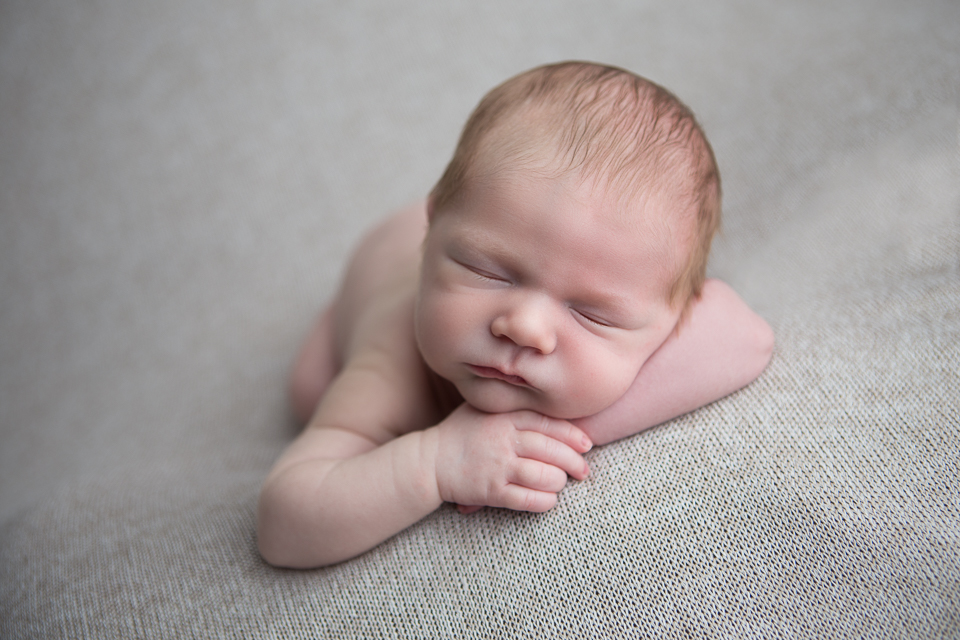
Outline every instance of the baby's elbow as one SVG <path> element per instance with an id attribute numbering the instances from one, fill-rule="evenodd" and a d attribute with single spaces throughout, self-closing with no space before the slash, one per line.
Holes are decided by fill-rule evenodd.
<path id="1" fill-rule="evenodd" d="M 261 557 L 267 564 L 280 568 L 286 568 L 290 567 L 290 563 L 284 552 L 283 545 L 279 543 L 276 536 L 272 534 L 268 527 L 264 527 L 263 523 L 259 523 L 257 533 L 257 544 L 259 553 Z"/>
<path id="2" fill-rule="evenodd" d="M 318 532 L 317 521 L 304 517 L 306 510 L 302 500 L 303 490 L 294 490 L 283 482 L 267 482 L 262 490 L 258 506 L 257 521 L 257 546 L 260 555 L 265 562 L 277 568 L 294 569 L 310 569 L 324 567 L 344 560 L 350 556 L 337 555 L 337 547 L 321 544 L 322 532 Z"/>
<path id="3" fill-rule="evenodd" d="M 268 535 L 265 535 L 262 527 L 258 528 L 258 538 L 257 543 L 260 556 L 269 565 L 280 568 L 286 568 L 287 564 L 280 550 Z"/>
<path id="4" fill-rule="evenodd" d="M 257 530 L 257 544 L 259 552 L 264 561 L 273 566 L 283 568 L 301 568 L 301 563 L 295 554 L 296 546 L 291 537 L 294 528 L 294 524 L 287 515 L 289 507 L 285 503 L 284 496 L 278 493 L 277 488 L 266 485 L 261 494 L 258 507 Z"/>
<path id="5" fill-rule="evenodd" d="M 284 552 L 285 548 L 280 533 L 281 529 L 277 521 L 277 504 L 265 487 L 261 495 L 258 507 L 257 530 L 257 542 L 258 550 L 263 560 L 273 566 L 281 567 L 287 564 L 287 559 Z"/>

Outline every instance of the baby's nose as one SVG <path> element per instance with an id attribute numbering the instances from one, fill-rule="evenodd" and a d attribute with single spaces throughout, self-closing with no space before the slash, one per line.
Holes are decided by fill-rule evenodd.
<path id="1" fill-rule="evenodd" d="M 527 299 L 517 303 L 495 318 L 491 326 L 491 331 L 494 336 L 508 339 L 519 346 L 532 348 L 543 354 L 550 354 L 555 350 L 557 343 L 557 338 L 551 315 L 551 311 L 546 301 L 534 299 Z"/>

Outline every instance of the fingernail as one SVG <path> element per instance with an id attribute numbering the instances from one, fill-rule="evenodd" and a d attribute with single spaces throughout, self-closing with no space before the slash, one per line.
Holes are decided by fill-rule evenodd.
<path id="1" fill-rule="evenodd" d="M 583 446 L 587 448 L 588 452 L 592 447 L 593 445 L 592 443 L 586 435 L 582 436 L 582 442 Z"/>
<path id="2" fill-rule="evenodd" d="M 588 476 L 590 472 L 590 469 L 588 463 L 584 460 L 583 471 L 584 477 Z"/>

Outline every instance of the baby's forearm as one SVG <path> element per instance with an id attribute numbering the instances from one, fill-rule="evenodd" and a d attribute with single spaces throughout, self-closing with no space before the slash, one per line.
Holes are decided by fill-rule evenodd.
<path id="1" fill-rule="evenodd" d="M 610 407 L 593 416 L 574 421 L 597 444 L 608 443 L 634 434 L 717 400 L 749 384 L 763 371 L 771 357 L 774 341 L 770 327 L 725 283 L 713 279 L 706 281 L 701 298 L 695 302 L 687 322 L 659 348 L 644 365 L 634 383 L 624 396 Z"/>
<path id="2" fill-rule="evenodd" d="M 359 555 L 420 520 L 441 505 L 435 474 L 435 447 L 426 442 L 430 435 L 418 430 L 398 438 L 366 453 L 341 460 L 310 459 L 277 468 L 267 480 L 261 494 L 258 519 L 258 543 L 262 556 L 273 565 L 295 568 L 309 568 L 333 564 Z"/>

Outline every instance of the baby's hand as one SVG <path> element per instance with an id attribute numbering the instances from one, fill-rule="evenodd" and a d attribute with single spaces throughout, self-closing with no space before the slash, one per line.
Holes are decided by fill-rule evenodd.
<path id="1" fill-rule="evenodd" d="M 484 505 L 525 511 L 542 512 L 551 509 L 557 503 L 557 494 L 566 484 L 568 475 L 580 480 L 588 475 L 589 469 L 581 454 L 590 450 L 592 444 L 583 432 L 568 421 L 550 418 L 531 411 L 519 411 L 501 414 L 486 414 L 464 404 L 437 426 L 437 440 L 436 477 L 441 499 L 461 505 Z"/>

